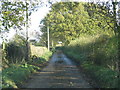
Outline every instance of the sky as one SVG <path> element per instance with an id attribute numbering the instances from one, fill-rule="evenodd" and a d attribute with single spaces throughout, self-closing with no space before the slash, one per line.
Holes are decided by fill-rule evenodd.
<path id="1" fill-rule="evenodd" d="M 49 7 L 44 6 L 38 9 L 38 11 L 37 12 L 35 12 L 31 15 L 31 28 L 30 29 L 32 29 L 32 30 L 39 30 L 39 27 L 38 26 L 39 26 L 40 22 L 46 15 L 49 12 L 50 8 Z M 102 2 L 102 1 L 110 1 L 110 0 L 72 0 L 72 1 L 101 1 Z M 47 0 L 44 0 L 44 2 L 46 5 L 47 3 L 45 3 L 45 2 L 47 2 Z M 62 1 L 68 1 L 68 0 L 62 0 Z M 57 0 L 58 1 L 58 0 Z M 60 1 L 60 0 L 59 0 Z M 71 1 L 71 0 L 70 1 Z M 120 1 L 120 0 L 119 0 Z"/>
<path id="2" fill-rule="evenodd" d="M 50 8 L 49 7 L 43 6 L 43 7 L 39 8 L 37 12 L 35 12 L 31 15 L 30 19 L 31 18 L 31 29 L 38 29 L 38 26 L 39 26 L 41 20 L 46 16 L 46 14 L 49 12 Z M 90 0 L 72 0 L 72 1 L 90 1 Z M 108 1 L 108 0 L 100 0 L 100 1 Z M 44 0 L 44 2 L 47 2 L 47 0 Z M 68 0 L 62 0 L 62 1 L 68 1 Z M 97 1 L 97 0 L 94 0 L 94 1 Z M 47 4 L 47 3 L 44 3 Z M 58 1 L 58 0 L 57 1 Z M 60 1 L 60 0 L 59 0 Z M 71 0 L 70 0 L 71 1 Z"/>
<path id="3" fill-rule="evenodd" d="M 39 26 L 41 20 L 45 17 L 47 13 L 49 13 L 50 8 L 49 7 L 48 3 L 46 2 L 49 0 L 41 0 L 43 1 L 45 5 L 44 4 L 41 8 L 40 6 L 37 11 L 33 12 L 29 18 L 31 18 L 31 24 L 29 30 L 28 28 L 29 32 L 29 35 L 31 38 L 36 38 L 32 36 L 33 37 L 30 36 L 30 32 L 31 34 L 34 30 L 39 31 L 37 32 L 41 34 Z M 12 38 L 15 34 L 15 31 L 14 30 L 10 30 L 8 34 L 7 32 L 8 38 Z M 110 1 L 112 0 L 71 0 L 73 1 L 79 1 L 77 2 L 84 1 L 102 1 L 100 2 L 105 1 Z M 51 0 L 55 2 L 56 1 L 69 1 L 67 0 Z M 0 39 L 0 44 L 2 41 L 0 37 Z M 120 0 L 116 0 L 119 1 L 120 1 Z M 72 1 L 70 0 L 68 0 L 70 1 Z M 47 6 L 46 7 L 46 5 L 47 5 Z"/>
<path id="4" fill-rule="evenodd" d="M 40 23 L 40 22 L 46 15 L 49 11 L 50 9 L 49 8 L 44 6 L 44 7 L 39 8 L 38 11 L 34 12 L 33 13 L 30 17 L 31 19 L 31 25 L 30 29 L 34 29 L 32 30 L 38 29 L 38 27 Z"/>

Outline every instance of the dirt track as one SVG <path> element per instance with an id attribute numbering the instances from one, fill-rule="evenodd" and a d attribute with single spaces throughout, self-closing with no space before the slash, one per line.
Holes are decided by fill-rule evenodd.
<path id="1" fill-rule="evenodd" d="M 92 88 L 89 84 L 83 77 L 83 75 L 72 61 L 65 56 L 64 54 L 59 51 L 53 55 L 47 67 L 43 68 L 44 69 L 40 72 L 35 73 L 37 74 L 32 75 L 32 78 L 25 84 L 23 88 Z"/>

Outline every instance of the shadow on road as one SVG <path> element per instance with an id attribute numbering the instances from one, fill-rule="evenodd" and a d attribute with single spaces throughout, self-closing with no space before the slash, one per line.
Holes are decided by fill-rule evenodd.
<path id="1" fill-rule="evenodd" d="M 82 74 L 73 62 L 65 56 L 62 52 L 62 51 L 59 50 L 55 53 L 54 54 L 49 62 L 48 66 L 47 66 L 40 72 L 38 72 L 32 76 L 30 80 L 25 84 L 23 88 L 92 88 L 86 80 L 84 79 Z"/>

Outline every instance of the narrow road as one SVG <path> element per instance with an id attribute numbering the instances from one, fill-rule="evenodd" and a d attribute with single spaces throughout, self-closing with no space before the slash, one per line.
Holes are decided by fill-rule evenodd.
<path id="1" fill-rule="evenodd" d="M 62 52 L 58 51 L 52 56 L 52 57 L 48 65 L 48 66 L 45 67 L 42 71 L 38 72 L 32 76 L 32 77 L 26 84 L 25 83 L 23 88 L 92 88 L 87 81 L 86 82 L 82 75 L 82 74 L 73 62 L 65 56 Z"/>

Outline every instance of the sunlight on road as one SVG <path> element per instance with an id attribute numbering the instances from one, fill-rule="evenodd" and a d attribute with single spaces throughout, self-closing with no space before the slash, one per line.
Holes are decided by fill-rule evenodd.
<path id="1" fill-rule="evenodd" d="M 91 87 L 87 81 L 86 82 L 82 76 L 82 74 L 73 62 L 69 59 L 61 52 L 57 51 L 53 56 L 50 61 L 47 67 L 45 67 L 41 72 L 37 72 L 39 73 L 33 75 L 31 80 L 30 80 L 26 83 L 24 87 L 27 88 L 91 88 Z"/>

